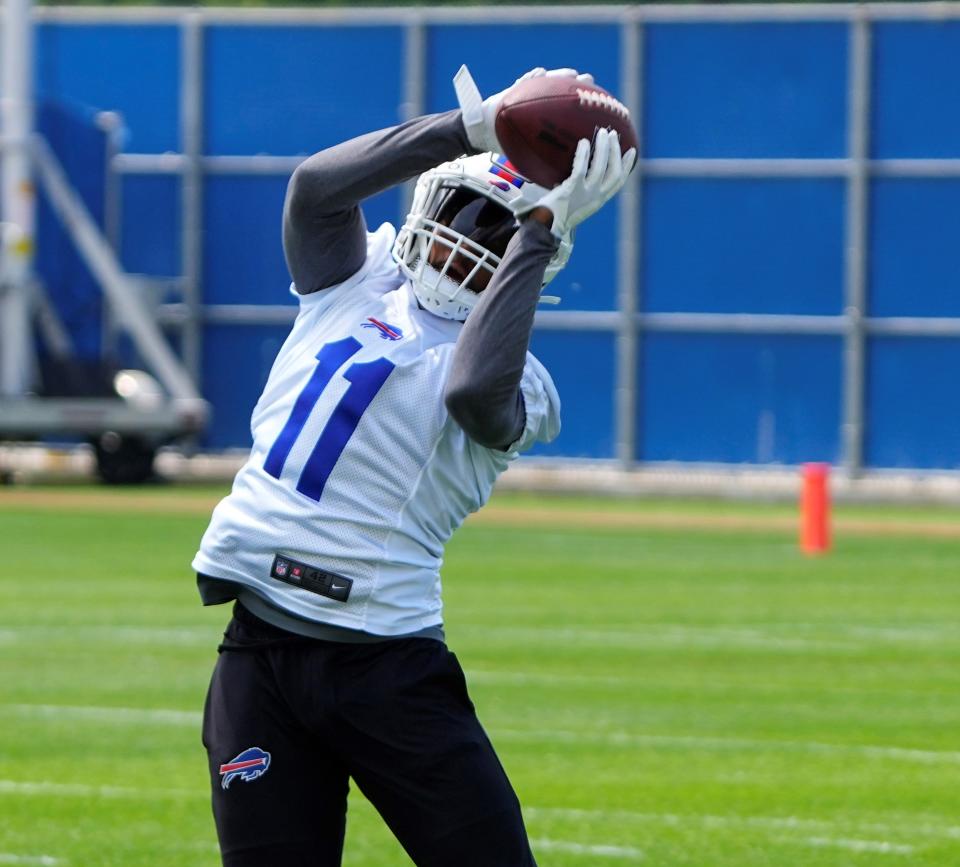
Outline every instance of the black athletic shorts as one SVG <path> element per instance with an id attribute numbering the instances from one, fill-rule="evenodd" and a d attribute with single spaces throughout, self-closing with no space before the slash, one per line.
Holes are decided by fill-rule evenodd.
<path id="1" fill-rule="evenodd" d="M 343 846 L 349 777 L 373 804 L 418 867 L 535 867 L 517 798 L 475 714 L 458 661 L 442 642 L 428 638 L 398 639 L 369 644 L 349 644 L 299 637 L 264 622 L 238 604 L 227 630 L 206 701 L 202 738 L 208 753 L 216 824 L 224 866 L 238 867 L 340 867 Z"/>

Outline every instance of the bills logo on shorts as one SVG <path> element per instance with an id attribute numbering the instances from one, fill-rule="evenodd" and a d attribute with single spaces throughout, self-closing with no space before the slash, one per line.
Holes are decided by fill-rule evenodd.
<path id="1" fill-rule="evenodd" d="M 220 766 L 221 783 L 224 790 L 228 789 L 230 784 L 235 778 L 240 778 L 244 782 L 251 782 L 265 774 L 269 767 L 271 759 L 271 754 L 257 747 L 253 747 L 243 751 L 232 760 Z"/>

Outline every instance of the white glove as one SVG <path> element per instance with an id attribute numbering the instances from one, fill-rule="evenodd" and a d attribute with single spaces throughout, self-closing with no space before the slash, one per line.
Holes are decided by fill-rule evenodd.
<path id="1" fill-rule="evenodd" d="M 466 65 L 462 65 L 454 77 L 453 81 L 469 142 L 477 151 L 502 153 L 502 148 L 496 138 L 495 129 L 495 119 L 500 103 L 513 86 L 529 79 L 545 76 L 550 77 L 562 76 L 576 78 L 578 82 L 593 83 L 593 77 L 589 74 L 580 74 L 576 70 L 567 68 L 548 71 L 541 67 L 533 69 L 523 75 L 510 87 L 484 100 Z"/>
<path id="2" fill-rule="evenodd" d="M 520 197 L 512 203 L 512 210 L 519 217 L 539 207 L 549 209 L 553 215 L 552 232 L 557 238 L 563 238 L 573 229 L 601 208 L 603 204 L 619 191 L 627 180 L 636 158 L 636 151 L 633 147 L 621 156 L 619 137 L 615 131 L 603 128 L 597 131 L 592 149 L 588 139 L 582 139 L 578 143 L 570 176 L 555 188 L 548 190 L 533 184 L 524 184 Z"/>

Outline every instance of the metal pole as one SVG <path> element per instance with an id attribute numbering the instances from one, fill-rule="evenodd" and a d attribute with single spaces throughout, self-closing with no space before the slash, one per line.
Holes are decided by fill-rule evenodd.
<path id="1" fill-rule="evenodd" d="M 186 167 L 182 182 L 181 268 L 183 275 L 182 294 L 188 313 L 182 332 L 182 351 L 185 367 L 195 385 L 200 382 L 202 359 L 202 280 L 203 156 L 203 18 L 196 11 L 184 15 L 181 32 L 181 88 L 180 92 L 181 148 L 186 160 Z"/>
<path id="2" fill-rule="evenodd" d="M 630 468 L 637 460 L 637 416 L 639 403 L 637 370 L 639 337 L 637 318 L 639 292 L 640 224 L 641 171 L 638 152 L 638 164 L 618 198 L 619 229 L 617 251 L 619 324 L 616 343 L 617 347 L 615 409 L 616 458 L 624 468 Z M 631 17 L 621 25 L 621 78 L 619 87 L 622 101 L 630 110 L 638 135 L 638 150 L 642 152 L 642 84 L 643 72 L 642 59 L 643 37 L 640 23 Z"/>
<path id="3" fill-rule="evenodd" d="M 121 260 L 122 194 L 123 178 L 116 169 L 115 162 L 120 151 L 123 126 L 123 120 L 120 114 L 114 111 L 101 111 L 96 118 L 97 127 L 105 133 L 107 146 L 106 153 L 104 207 L 104 233 L 117 258 Z M 102 320 L 101 357 L 109 359 L 115 357 L 119 332 L 117 321 L 112 307 L 107 303 L 103 308 Z"/>
<path id="4" fill-rule="evenodd" d="M 425 108 L 426 28 L 420 16 L 414 16 L 405 27 L 403 98 L 400 114 L 403 122 L 424 114 Z M 397 219 L 402 223 L 412 203 L 416 183 L 416 179 L 412 179 L 403 185 L 401 206 L 402 212 Z"/>
<path id="5" fill-rule="evenodd" d="M 30 384 L 32 349 L 30 321 L 30 291 L 35 231 L 35 194 L 29 156 L 26 147 L 33 125 L 33 58 L 31 0 L 6 0 L 2 41 L 2 79 L 3 97 L 0 109 L 3 135 L 15 144 L 3 153 L 1 181 L 2 189 L 2 219 L 17 228 L 4 233 L 11 242 L 4 244 L 4 286 L 0 288 L 0 394 L 7 396 L 23 395 Z"/>
<path id="6" fill-rule="evenodd" d="M 845 282 L 845 313 L 847 321 L 844 356 L 843 422 L 842 434 L 844 467 L 850 476 L 859 476 L 863 467 L 864 430 L 867 291 L 866 282 L 868 192 L 869 175 L 868 150 L 870 103 L 870 36 L 869 21 L 864 12 L 859 11 L 850 27 L 848 134 L 851 168 L 847 184 Z"/>

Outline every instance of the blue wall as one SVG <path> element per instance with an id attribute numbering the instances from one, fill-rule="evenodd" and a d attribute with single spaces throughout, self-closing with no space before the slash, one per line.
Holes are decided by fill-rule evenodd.
<path id="1" fill-rule="evenodd" d="M 638 309 L 643 313 L 741 313 L 840 316 L 844 310 L 847 186 L 843 178 L 727 178 L 648 176 L 641 179 L 639 205 Z M 779 23 L 654 23 L 643 26 L 642 130 L 644 158 L 846 158 L 851 27 L 838 21 Z M 636 459 L 770 464 L 842 460 L 844 343 L 838 335 L 642 332 L 637 362 Z M 204 27 L 203 120 L 206 155 L 303 155 L 403 118 L 405 33 L 401 26 L 251 25 L 208 22 Z M 85 24 L 47 21 L 38 29 L 38 87 L 42 96 L 123 112 L 128 129 L 124 149 L 132 153 L 176 152 L 182 144 L 179 98 L 181 35 L 175 24 Z M 876 177 L 868 183 L 868 311 L 870 317 L 960 317 L 960 180 Z M 870 156 L 877 159 L 960 158 L 959 22 L 890 21 L 872 24 Z M 960 468 L 960 412 L 955 383 L 960 361 L 960 339 L 875 337 L 868 340 L 864 451 L 869 466 Z M 502 45 L 521 45 L 530 65 L 576 65 L 616 91 L 622 74 L 622 30 L 617 23 L 525 25 L 501 23 L 428 25 L 425 31 L 425 106 L 431 112 L 455 106 L 450 77 L 466 61 L 484 93 L 503 87 L 524 69 Z M 280 242 L 280 211 L 287 178 L 217 174 L 204 178 L 202 293 L 208 304 L 290 304 Z M 542 455 L 611 458 L 616 455 L 617 335 L 612 331 L 537 331 L 532 346 L 554 373 L 565 407 L 563 434 Z M 216 412 L 206 440 L 212 448 L 248 444 L 248 417 L 285 329 L 277 326 L 219 325 L 205 328 L 202 385 Z M 172 276 L 180 270 L 181 183 L 177 177 L 124 177 L 121 257 L 129 271 Z M 566 311 L 615 311 L 618 305 L 617 207 L 609 207 L 582 227 L 571 264 L 554 284 Z M 389 191 L 367 205 L 368 223 L 402 219 L 400 192 Z"/>

